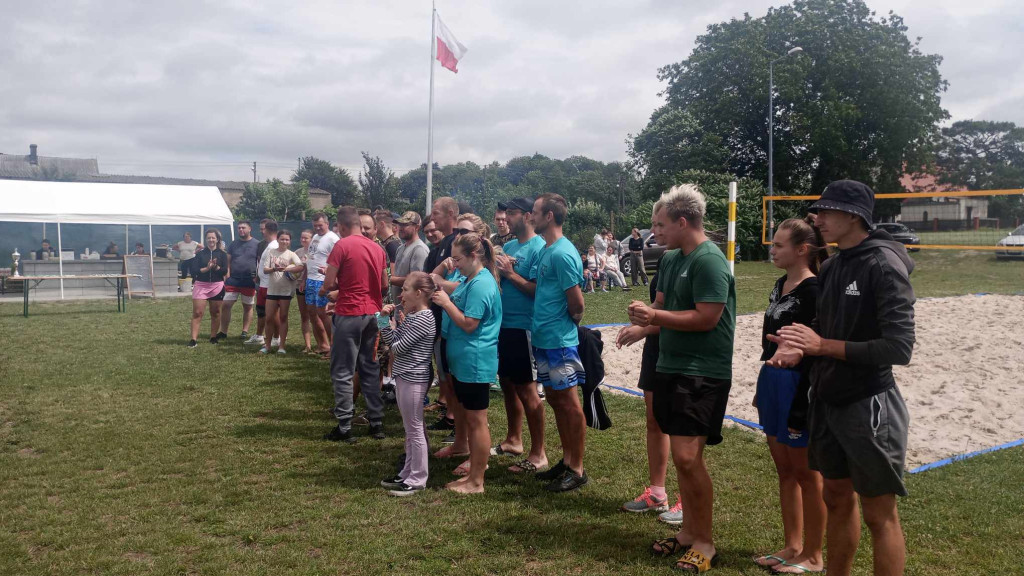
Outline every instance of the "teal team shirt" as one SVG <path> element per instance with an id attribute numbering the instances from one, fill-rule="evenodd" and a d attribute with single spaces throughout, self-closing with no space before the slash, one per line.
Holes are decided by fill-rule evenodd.
<path id="1" fill-rule="evenodd" d="M 474 318 L 480 321 L 476 329 L 471 333 L 467 333 L 457 325 L 451 324 L 447 338 L 447 348 L 449 368 L 457 380 L 468 383 L 490 383 L 496 381 L 498 364 L 497 353 L 498 337 L 502 320 L 502 302 L 497 283 L 491 273 L 485 267 L 471 279 L 463 281 L 451 295 L 452 302 L 469 318 Z"/>
<path id="2" fill-rule="evenodd" d="M 461 283 L 465 280 L 465 276 L 456 268 L 455 268 L 444 276 L 445 280 L 457 283 Z M 442 311 L 441 337 L 448 339 L 448 334 L 451 326 L 451 322 L 450 318 L 446 312 Z"/>
<path id="3" fill-rule="evenodd" d="M 532 330 L 534 304 L 534 297 L 521 292 L 508 278 L 501 277 L 501 296 L 503 308 L 502 328 L 509 328 L 527 330 Z M 502 247 L 504 253 L 517 261 L 513 267 L 516 273 L 527 280 L 535 281 L 534 271 L 537 260 L 546 243 L 541 236 L 535 236 L 523 244 L 517 239 L 511 240 Z"/>
<path id="4" fill-rule="evenodd" d="M 534 313 L 531 332 L 532 345 L 538 348 L 551 350 L 569 347 L 578 346 L 578 338 L 577 327 L 569 315 L 565 291 L 573 287 L 581 285 L 583 281 L 583 273 L 581 257 L 574 245 L 567 238 L 562 237 L 550 246 L 545 247 L 539 255 L 534 275 L 537 281 L 534 303 Z"/>

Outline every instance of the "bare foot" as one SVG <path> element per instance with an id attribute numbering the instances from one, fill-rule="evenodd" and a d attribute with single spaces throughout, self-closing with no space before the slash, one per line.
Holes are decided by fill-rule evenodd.
<path id="1" fill-rule="evenodd" d="M 786 561 L 787 565 L 777 565 L 772 567 L 771 572 L 781 574 L 792 574 L 815 573 L 824 571 L 824 567 L 823 558 L 813 559 L 800 555 L 798 555 Z"/>
<path id="2" fill-rule="evenodd" d="M 484 488 L 483 484 L 476 485 L 466 481 L 456 481 L 447 484 L 445 489 L 462 494 L 475 494 L 484 492 Z"/>
<path id="3" fill-rule="evenodd" d="M 461 464 L 453 470 L 453 474 L 457 476 L 467 476 L 470 471 L 471 464 L 470 460 L 467 460 Z M 489 469 L 489 465 L 487 465 L 484 470 Z"/>
<path id="4" fill-rule="evenodd" d="M 434 453 L 434 457 L 439 458 L 444 458 L 463 457 L 468 456 L 468 452 L 455 452 L 454 445 L 449 445 L 442 448 Z"/>
<path id="5" fill-rule="evenodd" d="M 759 566 L 768 568 L 778 566 L 784 561 L 788 562 L 800 552 L 791 548 L 784 548 L 772 554 L 753 558 L 754 562 Z"/>

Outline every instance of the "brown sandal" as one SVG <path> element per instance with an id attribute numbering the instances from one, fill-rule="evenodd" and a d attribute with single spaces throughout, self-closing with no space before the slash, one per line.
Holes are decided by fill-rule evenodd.
<path id="1" fill-rule="evenodd" d="M 703 554 L 691 548 L 674 564 L 673 569 L 691 573 L 703 573 L 709 571 L 718 564 L 719 556 L 717 553 L 709 559 Z"/>
<path id="2" fill-rule="evenodd" d="M 681 543 L 674 537 L 659 539 L 652 543 L 650 550 L 653 555 L 663 557 L 670 556 L 689 549 L 691 545 L 685 545 Z"/>

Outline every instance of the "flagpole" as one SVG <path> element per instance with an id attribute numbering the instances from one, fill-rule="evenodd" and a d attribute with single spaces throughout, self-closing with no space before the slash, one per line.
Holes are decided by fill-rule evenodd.
<path id="1" fill-rule="evenodd" d="M 426 200 L 425 213 L 430 215 L 432 208 L 432 176 L 433 154 L 433 144 L 432 133 L 434 98 L 434 63 L 436 59 L 437 40 L 435 27 L 436 25 L 436 4 L 432 3 L 431 49 L 430 68 L 430 87 L 428 121 L 428 139 L 427 162 L 426 191 Z"/>

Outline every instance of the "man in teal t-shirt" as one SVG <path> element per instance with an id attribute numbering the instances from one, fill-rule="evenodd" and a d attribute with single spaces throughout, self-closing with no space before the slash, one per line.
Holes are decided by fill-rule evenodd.
<path id="1" fill-rule="evenodd" d="M 584 311 L 584 301 L 580 286 L 583 279 L 582 263 L 579 253 L 571 242 L 563 236 L 562 227 L 568 211 L 565 199 L 558 194 L 544 194 L 535 201 L 532 219 L 536 233 L 543 237 L 546 245 L 538 259 L 535 270 L 536 284 L 534 310 L 531 334 L 533 350 L 537 365 L 538 381 L 545 386 L 547 399 L 554 411 L 564 458 L 550 470 L 536 474 L 538 479 L 549 481 L 548 490 L 559 492 L 580 488 L 588 482 L 583 465 L 585 434 L 585 419 L 575 386 L 586 381 L 586 376 L 579 357 L 577 325 Z"/>
<path id="2" fill-rule="evenodd" d="M 706 236 L 703 229 L 706 201 L 695 185 L 681 185 L 663 194 L 654 207 L 653 223 L 656 233 L 664 237 L 668 248 L 659 270 L 657 296 L 653 307 L 636 300 L 629 305 L 628 313 L 632 324 L 646 328 L 649 334 L 660 333 L 660 351 L 653 389 L 652 412 L 662 432 L 669 435 L 672 454 L 676 466 L 684 517 L 683 527 L 676 536 L 677 546 L 656 544 L 656 553 L 682 546 L 689 549 L 677 563 L 676 568 L 702 572 L 709 569 L 717 553 L 712 537 L 713 488 L 703 457 L 705 445 L 722 442 L 721 430 L 731 385 L 731 370 L 735 321 L 735 284 L 723 254 Z"/>
<path id="3" fill-rule="evenodd" d="M 548 464 L 544 444 L 545 438 L 544 405 L 538 393 L 536 364 L 531 345 L 531 340 L 536 282 L 534 271 L 541 252 L 546 248 L 545 239 L 535 233 L 531 221 L 534 202 L 533 198 L 517 198 L 505 203 L 505 214 L 514 238 L 502 246 L 503 255 L 496 256 L 496 265 L 501 275 L 503 318 L 498 344 L 498 374 L 504 398 L 508 427 L 506 438 L 492 449 L 492 455 L 524 453 L 523 436 L 523 419 L 525 414 L 531 437 L 531 452 L 510 468 L 514 473 L 533 472 Z"/>

